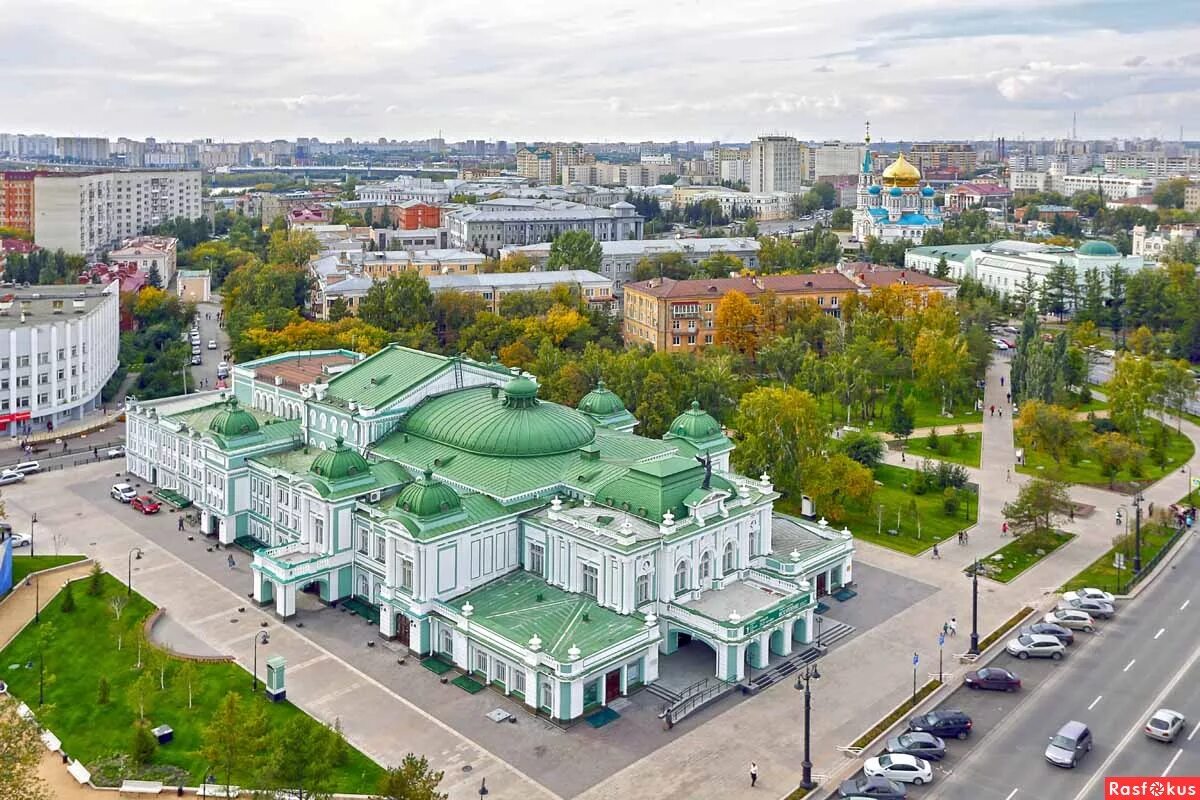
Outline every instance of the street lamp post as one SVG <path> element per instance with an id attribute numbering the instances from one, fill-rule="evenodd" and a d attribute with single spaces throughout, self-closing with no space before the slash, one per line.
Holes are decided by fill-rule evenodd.
<path id="1" fill-rule="evenodd" d="M 811 789 L 816 786 L 812 779 L 811 744 L 811 696 L 810 681 L 821 677 L 816 664 L 815 663 L 804 668 L 797 676 L 795 684 L 795 689 L 804 691 L 804 758 L 802 764 L 802 776 L 801 787 L 805 789 Z"/>
<path id="2" fill-rule="evenodd" d="M 1140 575 L 1142 569 L 1141 552 L 1140 524 L 1141 520 L 1141 504 L 1144 499 L 1143 495 L 1139 492 L 1135 497 L 1133 501 L 1135 509 L 1135 546 L 1133 572 L 1136 575 Z"/>
<path id="3" fill-rule="evenodd" d="M 30 555 L 31 557 L 35 555 L 35 546 L 34 527 L 38 520 L 36 511 L 31 514 L 30 533 Z"/>
<path id="4" fill-rule="evenodd" d="M 823 618 L 819 614 L 815 614 L 816 632 L 816 646 L 819 650 L 821 647 L 821 630 Z"/>
<path id="5" fill-rule="evenodd" d="M 257 691 L 257 648 L 259 644 L 267 645 L 269 642 L 269 635 L 267 631 L 260 631 L 254 638 L 253 672 L 252 683 L 252 692 Z"/>
<path id="6" fill-rule="evenodd" d="M 40 623 L 40 579 L 34 582 L 35 594 L 35 623 Z"/>
<path id="7" fill-rule="evenodd" d="M 486 778 L 482 778 L 479 790 L 479 797 L 481 798 L 486 797 L 490 793 L 486 786 Z"/>
<path id="8" fill-rule="evenodd" d="M 979 645 L 978 622 L 978 575 L 980 566 L 978 558 L 974 562 L 972 570 L 972 633 L 971 631 L 969 654 L 978 656 L 980 652 Z"/>
<path id="9" fill-rule="evenodd" d="M 141 560 L 144 551 L 139 547 L 134 547 L 127 553 L 127 596 L 131 598 L 132 592 L 132 560 Z"/>

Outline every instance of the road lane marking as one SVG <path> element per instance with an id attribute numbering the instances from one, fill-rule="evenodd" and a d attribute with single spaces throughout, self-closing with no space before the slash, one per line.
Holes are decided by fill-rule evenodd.
<path id="1" fill-rule="evenodd" d="M 1125 667 L 1122 672 L 1126 672 L 1136 663 L 1136 659 L 1132 659 Z"/>
<path id="2" fill-rule="evenodd" d="M 1019 788 L 1014 788 L 1007 796 L 1004 800 L 1011 800 L 1019 792 Z"/>
<path id="3" fill-rule="evenodd" d="M 1079 793 L 1075 795 L 1074 800 L 1085 800 L 1095 785 L 1107 772 L 1110 766 L 1133 737 L 1144 730 L 1144 720 L 1157 708 L 1161 706 L 1164 700 L 1200 658 L 1200 646 L 1194 648 L 1191 655 L 1148 706 L 1143 714 L 1139 715 L 1138 721 L 1131 727 L 1109 755 L 1092 774 L 1090 778 Z"/>
<path id="4" fill-rule="evenodd" d="M 1197 725 L 1192 731 L 1189 735 L 1187 740 L 1190 742 L 1196 734 L 1200 729 L 1200 725 Z"/>
<path id="5" fill-rule="evenodd" d="M 1180 611 L 1182 611 L 1186 609 L 1190 603 L 1190 599 L 1181 604 Z"/>
<path id="6" fill-rule="evenodd" d="M 1099 703 L 1102 698 L 1102 695 L 1098 695 L 1087 708 L 1088 711 L 1090 711 Z"/>
<path id="7" fill-rule="evenodd" d="M 1176 753 L 1167 766 L 1161 774 L 1160 777 L 1166 777 L 1182 754 L 1183 751 L 1181 747 Z"/>
<path id="8" fill-rule="evenodd" d="M 1160 628 L 1153 638 L 1155 640 L 1156 640 L 1165 632 L 1165 628 Z"/>

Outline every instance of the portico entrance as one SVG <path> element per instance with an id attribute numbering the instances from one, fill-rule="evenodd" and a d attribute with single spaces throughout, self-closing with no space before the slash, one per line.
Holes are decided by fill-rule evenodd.
<path id="1" fill-rule="evenodd" d="M 395 616 L 395 640 L 406 647 L 410 645 L 410 621 L 404 614 L 398 612 Z"/>
<path id="2" fill-rule="evenodd" d="M 620 668 L 607 673 L 605 677 L 605 699 L 604 701 L 606 705 L 621 695 L 621 689 Z"/>

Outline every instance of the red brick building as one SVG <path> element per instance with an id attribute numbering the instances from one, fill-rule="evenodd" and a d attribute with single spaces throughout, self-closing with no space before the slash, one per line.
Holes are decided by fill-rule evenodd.
<path id="1" fill-rule="evenodd" d="M 28 233 L 33 233 L 34 205 L 34 178 L 40 173 L 36 171 L 0 171 L 0 227 L 9 227 Z"/>
<path id="2" fill-rule="evenodd" d="M 425 203 L 417 200 L 410 200 L 399 204 L 393 216 L 395 226 L 400 229 L 409 230 L 428 228 L 440 228 L 442 221 L 442 211 L 439 206 Z"/>

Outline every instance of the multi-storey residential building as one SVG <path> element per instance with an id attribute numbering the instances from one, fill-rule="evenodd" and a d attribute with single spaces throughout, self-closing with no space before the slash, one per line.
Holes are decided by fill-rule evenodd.
<path id="1" fill-rule="evenodd" d="M 621 201 L 605 209 L 565 201 L 528 198 L 499 198 L 448 211 L 444 216 L 451 247 L 471 249 L 490 255 L 496 255 L 502 247 L 550 241 L 567 230 L 586 230 L 599 242 L 642 238 L 644 221 L 631 204 Z"/>
<path id="2" fill-rule="evenodd" d="M 1048 172 L 1042 171 L 1034 171 L 1014 170 L 1009 172 L 1009 187 L 1015 195 L 1027 193 L 1041 193 L 1048 190 L 1050 183 L 1050 176 Z"/>
<path id="3" fill-rule="evenodd" d="M 37 175 L 34 180 L 34 234 L 37 245 L 51 249 L 61 248 L 70 253 L 93 255 L 116 244 L 121 240 L 143 234 L 148 228 L 178 217 L 196 220 L 203 216 L 200 172 L 173 172 L 139 171 L 86 174 L 57 173 Z"/>
<path id="4" fill-rule="evenodd" d="M 554 156 L 547 150 L 531 148 L 523 148 L 516 153 L 516 171 L 520 176 L 536 183 L 549 183 L 556 182 L 554 168 L 555 170 Z"/>
<path id="5" fill-rule="evenodd" d="M 1153 193 L 1157 181 L 1150 178 L 1135 177 L 1112 173 L 1090 173 L 1077 175 L 1059 174 L 1052 170 L 1050 174 L 1049 185 L 1050 189 L 1069 197 L 1078 192 L 1087 191 L 1098 192 L 1108 199 L 1118 199 L 1131 198 Z"/>
<path id="6" fill-rule="evenodd" d="M 747 270 L 757 270 L 759 266 L 758 255 L 761 246 L 757 239 L 746 237 L 730 238 L 601 241 L 602 254 L 600 272 L 612 282 L 614 293 L 619 303 L 623 294 L 623 285 L 631 280 L 638 262 L 671 253 L 679 254 L 686 263 L 694 266 L 719 253 L 731 255 L 739 259 Z M 540 243 L 531 245 L 501 249 L 501 259 L 518 252 L 526 255 L 540 267 L 549 259 L 551 243 Z"/>
<path id="7" fill-rule="evenodd" d="M 34 217 L 34 178 L 39 174 L 47 174 L 34 171 L 2 171 L 0 175 L 0 226 L 14 229 L 27 233 L 32 233 Z"/>
<path id="8" fill-rule="evenodd" d="M 800 192 L 805 183 L 806 166 L 804 156 L 804 149 L 799 141 L 790 136 L 762 136 L 750 143 L 749 160 L 749 189 L 751 193 L 767 194 L 775 192 Z"/>
<path id="9" fill-rule="evenodd" d="M 977 155 L 974 145 L 962 143 L 932 142 L 928 143 L 915 143 L 909 148 L 908 159 L 922 172 L 950 170 L 962 177 L 974 172 L 977 164 Z"/>
<path id="10" fill-rule="evenodd" d="M 1191 183 L 1185 189 L 1184 210 L 1190 213 L 1194 213 L 1200 210 L 1200 183 Z"/>
<path id="11" fill-rule="evenodd" d="M 0 297 L 0 431 L 15 423 L 22 429 L 53 430 L 54 426 L 81 418 L 85 412 L 101 407 L 101 389 L 117 368 L 120 330 L 119 283 L 114 281 L 106 285 L 42 286 L 6 290 Z"/>
<path id="12" fill-rule="evenodd" d="M 55 155 L 61 159 L 93 164 L 107 162 L 110 156 L 110 144 L 107 138 L 91 137 L 58 137 L 55 141 Z"/>
<path id="13" fill-rule="evenodd" d="M 866 154 L 866 145 L 855 142 L 825 142 L 810 149 L 808 182 L 810 183 L 825 177 L 857 175 Z"/>
<path id="14" fill-rule="evenodd" d="M 441 227 L 442 221 L 442 210 L 439 205 L 412 200 L 399 203 L 393 214 L 395 227 L 406 230 L 423 229 L 436 229 Z"/>
<path id="15" fill-rule="evenodd" d="M 729 291 L 738 291 L 755 301 L 768 291 L 782 300 L 814 302 L 828 314 L 839 317 L 846 298 L 859 292 L 859 285 L 841 273 L 830 272 L 798 275 L 768 275 L 753 277 L 689 280 L 659 278 L 626 284 L 624 288 L 624 337 L 627 344 L 634 346 L 648 344 L 657 350 L 671 352 L 695 351 L 719 343 L 721 334 L 717 321 L 716 308 Z"/>
<path id="16" fill-rule="evenodd" d="M 696 402 L 676 418 L 661 441 L 632 434 L 637 422 L 616 395 L 600 384 L 575 409 L 541 400 L 535 382 L 497 365 L 429 354 L 392 345 L 367 358 L 340 350 L 281 354 L 234 367 L 230 394 L 210 392 L 135 404 L 128 411 L 126 459 L 130 472 L 159 486 L 168 501 L 195 503 L 205 535 L 254 545 L 251 596 L 286 619 L 295 613 L 298 592 L 308 589 L 330 603 L 352 598 L 372 608 L 380 634 L 421 655 L 435 655 L 551 719 L 573 720 L 659 678 L 659 657 L 695 638 L 713 649 L 713 675 L 729 682 L 812 639 L 816 598 L 852 581 L 854 543 L 850 532 L 773 513 L 778 494 L 767 475 L 752 480 L 729 469 L 733 444 Z"/>
<path id="17" fill-rule="evenodd" d="M 1104 172 L 1118 172 L 1136 176 L 1163 179 L 1200 174 L 1200 154 L 1192 153 L 1185 155 L 1171 155 L 1161 152 L 1116 152 L 1104 154 Z"/>
<path id="18" fill-rule="evenodd" d="M 169 285 L 174 277 L 176 269 L 178 240 L 172 237 L 158 236 L 141 236 L 124 241 L 121 246 L 109 252 L 109 263 L 115 265 L 130 265 L 145 276 L 149 276 L 152 269 L 157 269 L 164 287 Z"/>

